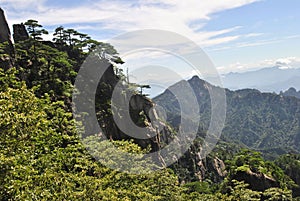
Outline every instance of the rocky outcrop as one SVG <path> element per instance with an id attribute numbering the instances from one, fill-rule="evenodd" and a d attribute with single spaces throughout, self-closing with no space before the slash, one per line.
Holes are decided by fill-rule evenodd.
<path id="1" fill-rule="evenodd" d="M 225 170 L 226 166 L 225 168 L 225 163 L 222 161 L 224 160 L 222 160 L 217 157 L 216 156 L 213 160 L 213 167 L 215 171 L 216 169 L 217 174 L 221 177 L 225 177 L 227 175 L 227 171 Z"/>
<path id="2" fill-rule="evenodd" d="M 192 181 L 202 181 L 209 180 L 215 183 L 221 182 L 226 177 L 227 173 L 225 165 L 223 161 L 219 158 L 215 156 L 208 155 L 207 157 L 203 158 L 201 156 L 201 146 L 194 144 L 184 155 L 184 156 L 179 159 L 178 162 L 170 167 L 175 171 L 177 175 L 179 175 L 180 182 L 184 183 Z"/>
<path id="3" fill-rule="evenodd" d="M 262 173 L 257 173 L 253 172 L 250 170 L 246 171 L 238 171 L 234 177 L 233 179 L 237 180 L 238 181 L 244 181 L 244 182 L 249 184 L 250 189 L 254 190 L 255 191 L 260 191 L 262 192 L 266 190 L 267 189 L 274 187 L 280 187 L 280 186 L 279 182 L 272 178 Z"/>
<path id="4" fill-rule="evenodd" d="M 132 140 L 143 148 L 147 148 L 150 146 L 152 152 L 159 152 L 163 145 L 162 140 L 166 140 L 165 143 L 172 138 L 172 130 L 159 119 L 155 108 L 155 104 L 148 98 L 131 89 L 133 87 L 117 74 L 114 66 L 104 59 L 99 59 L 99 57 L 91 55 L 86 61 L 81 69 L 85 72 L 81 75 L 84 80 L 86 80 L 82 86 L 78 86 L 78 91 L 80 91 L 82 100 L 78 101 L 86 103 L 89 107 L 77 106 L 78 111 L 84 112 L 86 114 L 93 114 L 96 110 L 97 122 L 94 122 L 92 115 L 85 115 L 85 118 L 83 122 L 85 130 L 84 137 L 97 134 L 111 140 Z M 105 68 L 105 72 L 101 75 L 96 72 L 90 72 L 90 70 L 84 70 L 92 67 L 96 69 Z M 100 75 L 101 77 L 95 95 L 90 86 L 95 86 Z M 95 104 L 91 101 L 89 97 L 96 97 Z M 96 124 L 98 123 L 101 129 Z"/>
<path id="5" fill-rule="evenodd" d="M 171 138 L 174 139 L 174 134 L 171 128 L 167 125 L 159 118 L 158 113 L 152 100 L 140 94 L 132 94 L 124 88 L 118 92 L 118 97 L 115 97 L 112 102 L 113 108 L 113 114 L 116 115 L 112 124 L 114 131 L 109 131 L 109 138 L 117 140 L 128 139 L 132 139 L 139 145 L 143 148 L 147 148 L 150 144 L 152 153 L 158 151 L 171 141 Z"/>
<path id="6" fill-rule="evenodd" d="M 199 162 L 197 164 L 197 169 L 200 171 L 196 172 L 197 177 L 198 175 L 199 181 L 204 181 L 205 179 L 209 179 L 215 181 L 213 182 L 218 182 L 222 181 L 227 174 L 227 172 L 225 169 L 225 165 L 223 161 L 217 157 L 213 157 L 209 156 L 203 159 L 198 158 Z M 199 156 L 201 155 L 199 154 L 198 154 Z"/>
<path id="7" fill-rule="evenodd" d="M 4 50 L 1 55 L 0 60 L 0 68 L 2 68 L 6 70 L 12 67 L 13 65 L 13 56 L 14 50 L 13 45 L 11 39 L 11 35 L 10 31 L 6 18 L 4 14 L 4 12 L 0 7 L 0 42 L 3 46 L 4 47 L 0 48 Z"/>
<path id="8" fill-rule="evenodd" d="M 15 43 L 29 39 L 29 36 L 24 24 L 14 24 L 13 27 L 13 38 Z"/>

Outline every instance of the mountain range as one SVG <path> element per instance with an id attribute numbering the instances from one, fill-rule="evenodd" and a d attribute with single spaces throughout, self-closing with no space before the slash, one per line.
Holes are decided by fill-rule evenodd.
<path id="1" fill-rule="evenodd" d="M 255 89 L 245 89 L 233 91 L 225 88 L 226 93 L 227 105 L 226 119 L 225 126 L 222 132 L 221 139 L 228 142 L 235 142 L 246 147 L 264 152 L 264 153 L 281 154 L 293 152 L 300 153 L 300 99 L 289 96 L 278 95 L 274 93 L 263 93 Z M 166 113 L 166 119 L 173 127 L 178 128 L 180 124 L 180 105 L 176 98 L 169 89 L 170 88 L 180 90 L 183 82 L 187 82 L 191 86 L 198 101 L 200 112 L 200 128 L 198 134 L 201 138 L 208 128 L 211 115 L 211 102 L 209 90 L 217 87 L 195 76 L 187 81 L 182 81 L 177 83 L 172 86 L 163 93 L 153 99 L 156 103 L 164 109 Z"/>
<path id="2" fill-rule="evenodd" d="M 247 72 L 239 73 L 230 73 L 222 75 L 223 87 L 233 90 L 249 88 L 253 89 L 257 89 L 264 92 L 273 92 L 280 93 L 280 91 L 284 91 L 292 87 L 293 87 L 299 90 L 300 88 L 300 68 L 285 68 L 278 66 L 273 67 L 264 68 L 257 70 Z"/>

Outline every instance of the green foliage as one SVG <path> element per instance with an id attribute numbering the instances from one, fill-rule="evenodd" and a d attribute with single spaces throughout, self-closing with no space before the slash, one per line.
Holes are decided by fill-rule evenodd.
<path id="1" fill-rule="evenodd" d="M 4 72 L 4 70 L 0 68 L 0 92 L 4 92 L 5 91 L 9 88 L 14 88 L 18 89 L 23 86 L 23 85 L 24 84 L 17 80 L 16 76 L 15 76 L 17 72 L 15 68 L 12 68 Z"/>
<path id="2" fill-rule="evenodd" d="M 268 178 L 271 183 L 267 185 L 275 185 L 279 184 L 280 188 L 285 189 L 289 188 L 290 190 L 294 186 L 294 182 L 286 175 L 284 174 L 283 170 L 270 161 L 264 161 L 264 160 L 259 152 L 257 152 L 245 149 L 242 149 L 240 153 L 236 154 L 232 160 L 226 161 L 228 169 L 227 181 L 223 184 L 226 186 L 229 184 L 227 182 L 232 180 L 232 179 L 241 177 L 241 173 L 245 177 L 249 177 L 250 180 L 254 180 L 252 175 L 258 179 L 264 178 Z M 256 186 L 251 186 L 254 187 Z"/>
<path id="3" fill-rule="evenodd" d="M 176 176 L 170 171 L 166 169 L 147 175 L 131 175 L 106 168 L 94 160 L 87 152 L 85 148 L 78 139 L 72 119 L 72 115 L 66 111 L 63 102 L 51 102 L 49 97 L 37 98 L 32 91 L 27 89 L 25 85 L 17 82 L 15 77 L 9 73 L 5 74 L 1 71 L 0 81 L 6 84 L 1 85 L 0 99 L 1 117 L 0 128 L 1 132 L 0 139 L 0 162 L 1 173 L 0 182 L 0 200 L 7 200 L 95 200 L 181 200 L 181 191 Z M 127 141 L 117 141 L 112 143 L 122 151 L 137 154 L 143 154 L 150 150 L 143 150 L 134 143 Z M 93 143 L 97 144 L 98 140 L 94 139 Z M 105 150 L 107 155 L 110 150 Z"/>
<path id="4" fill-rule="evenodd" d="M 37 40 L 41 40 L 44 38 L 40 37 L 44 34 L 49 34 L 47 33 L 49 32 L 44 29 L 42 29 L 42 25 L 38 24 L 38 21 L 30 19 L 29 21 L 28 19 L 28 21 L 24 23 L 27 27 L 27 29 L 30 35 L 33 39 L 34 40 L 39 41 Z"/>
<path id="5" fill-rule="evenodd" d="M 202 194 L 211 194 L 212 192 L 211 186 L 213 186 L 207 182 L 190 182 L 184 185 L 184 187 L 185 187 L 189 190 L 186 192 L 190 193 L 195 192 Z"/>
<path id="6" fill-rule="evenodd" d="M 250 201 L 260 201 L 261 193 L 259 192 L 253 191 L 247 188 L 249 185 L 244 183 L 243 181 L 241 182 L 234 180 L 233 181 L 233 188 L 231 189 L 230 196 L 229 195 L 227 199 L 224 200 L 229 200 Z"/>
<path id="7" fill-rule="evenodd" d="M 91 154 L 99 161 L 105 165 L 116 170 L 121 171 L 128 171 L 129 168 L 134 172 L 139 173 L 150 173 L 154 166 L 151 165 L 151 161 L 144 160 L 144 155 L 150 150 L 143 150 L 137 145 L 132 142 L 134 141 L 114 141 L 102 140 L 97 136 L 91 136 L 84 139 L 83 142 Z M 133 165 L 131 164 L 136 164 L 136 167 L 129 167 Z"/>
<path id="8" fill-rule="evenodd" d="M 271 189 L 267 189 L 263 194 L 264 200 L 271 201 L 288 201 L 292 200 L 292 192 L 289 190 L 285 190 L 278 188 L 269 188 Z"/>
<path id="9" fill-rule="evenodd" d="M 49 103 L 49 98 L 38 98 L 23 85 L 18 89 L 8 88 L 0 93 L 1 122 L 0 126 L 1 132 L 1 148 L 0 152 L 1 164 L 1 185 L 0 200 L 41 200 L 45 199 L 58 200 L 77 200 L 86 199 L 109 200 L 180 200 L 180 190 L 177 179 L 172 172 L 165 170 L 160 171 L 147 175 L 132 175 L 111 170 L 99 164 L 88 154 L 86 150 L 78 140 L 69 114 L 62 108 L 63 104 L 58 102 Z M 141 154 L 147 151 L 128 141 L 113 142 L 118 147 L 127 152 Z"/>
<path id="10" fill-rule="evenodd" d="M 234 174 L 239 171 L 245 171 L 243 172 L 252 171 L 256 173 L 260 172 L 263 173 L 267 173 L 268 171 L 265 166 L 264 161 L 260 153 L 245 149 L 242 149 L 234 158 L 233 160 L 228 160 L 227 162 L 229 165 L 230 169 L 230 173 Z"/>
<path id="11" fill-rule="evenodd" d="M 300 196 L 300 155 L 294 154 L 286 154 L 288 155 L 283 155 L 279 157 L 279 158 L 275 160 L 275 164 L 279 166 L 284 172 L 287 175 L 297 184 L 292 186 L 293 192 L 293 196 L 295 197 Z"/>
<path id="12" fill-rule="evenodd" d="M 35 46 L 35 53 L 31 47 L 31 45 L 27 42 L 23 42 L 16 45 L 16 57 L 18 58 L 16 62 L 19 73 L 20 78 L 25 81 L 28 87 L 39 87 L 34 91 L 38 96 L 42 96 L 46 93 L 50 94 L 57 99 L 64 99 L 64 97 L 70 97 L 72 90 L 72 81 L 75 79 L 76 73 L 72 67 L 73 61 L 69 59 L 67 54 L 49 46 L 38 42 Z"/>

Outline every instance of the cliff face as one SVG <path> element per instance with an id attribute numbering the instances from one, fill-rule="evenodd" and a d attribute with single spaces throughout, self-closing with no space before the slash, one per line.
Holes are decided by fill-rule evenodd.
<path id="1" fill-rule="evenodd" d="M 0 41 L 1 43 L 10 41 L 11 43 L 11 35 L 10 31 L 5 15 L 4 16 L 4 12 L 0 7 Z"/>
<path id="2" fill-rule="evenodd" d="M 129 88 L 130 83 L 125 83 L 120 81 L 120 77 L 116 74 L 112 65 L 110 65 L 106 70 L 99 83 L 96 95 L 96 108 L 99 124 L 104 135 L 109 139 L 114 140 L 133 139 L 135 143 L 136 143 L 143 148 L 147 148 L 150 144 L 152 153 L 158 151 L 163 147 L 163 145 L 168 143 L 173 134 L 170 127 L 163 123 L 158 117 L 158 111 L 156 110 L 154 102 L 150 99 L 142 95 L 135 91 L 130 90 Z"/>
<path id="3" fill-rule="evenodd" d="M 171 167 L 176 173 L 183 184 L 184 183 L 194 181 L 202 181 L 209 180 L 215 183 L 220 183 L 227 175 L 225 164 L 221 159 L 216 156 L 209 155 L 205 158 L 201 158 L 200 152 L 202 147 L 195 144 L 189 149 L 189 151 L 184 154 L 184 156 L 179 159 L 177 163 L 173 164 Z"/>
<path id="4" fill-rule="evenodd" d="M 0 61 L 0 67 L 6 70 L 12 67 L 13 65 L 13 54 L 14 50 L 13 45 L 11 39 L 11 35 L 10 31 L 6 18 L 4 14 L 4 12 L 0 7 L 0 43 L 5 46 L 3 48 L 4 52 L 1 54 Z"/>

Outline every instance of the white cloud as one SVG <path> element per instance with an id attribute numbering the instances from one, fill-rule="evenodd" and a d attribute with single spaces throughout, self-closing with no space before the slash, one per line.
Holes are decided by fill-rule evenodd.
<path id="1" fill-rule="evenodd" d="M 261 36 L 265 34 L 263 33 L 252 33 L 244 35 L 244 37 L 248 38 L 253 37 Z"/>
<path id="2" fill-rule="evenodd" d="M 276 66 L 282 69 L 296 68 L 300 68 L 300 58 L 298 57 L 285 57 L 283 58 L 268 59 L 252 63 L 242 63 L 238 62 L 225 66 L 221 66 L 217 67 L 217 70 L 221 73 L 223 74 L 231 72 L 243 72 L 252 70 L 256 70 L 261 68 L 272 67 Z"/>
<path id="3" fill-rule="evenodd" d="M 259 41 L 253 42 L 249 42 L 239 43 L 234 47 L 238 48 L 249 47 L 259 46 L 271 44 L 282 42 L 282 40 L 261 40 Z"/>
<path id="4" fill-rule="evenodd" d="M 13 0 L 1 0 L 1 4 L 5 6 L 3 7 L 7 7 L 12 8 L 18 10 L 26 9 L 26 10 L 30 9 L 31 10 L 38 10 L 42 8 L 46 0 Z"/>
<path id="5" fill-rule="evenodd" d="M 300 58 L 294 57 L 287 57 L 285 58 L 281 58 L 276 60 L 275 65 L 280 67 L 281 69 L 296 68 L 300 68 Z"/>
<path id="6" fill-rule="evenodd" d="M 193 0 L 186 1 L 178 0 L 147 0 L 125 1 L 123 0 L 109 1 L 100 0 L 96 1 L 87 1 L 88 4 L 75 7 L 45 7 L 44 1 L 24 0 L 3 0 L 4 4 L 8 11 L 10 22 L 17 23 L 24 21 L 31 18 L 36 19 L 45 26 L 53 25 L 76 24 L 88 24 L 95 23 L 100 27 L 93 27 L 93 29 L 104 30 L 117 30 L 119 33 L 133 30 L 144 29 L 161 29 L 176 32 L 189 38 L 202 46 L 208 46 L 226 43 L 237 39 L 240 37 L 235 35 L 229 36 L 220 36 L 220 35 L 233 32 L 240 27 L 235 27 L 217 31 L 213 31 L 199 32 L 204 24 L 210 19 L 210 15 L 219 11 L 230 9 L 245 5 L 260 0 L 233 0 L 219 1 L 201 0 L 203 1 Z M 12 7 L 20 12 L 13 13 L 9 11 Z M 38 9 L 29 9 L 29 7 L 34 8 Z"/>
<path id="7" fill-rule="evenodd" d="M 296 35 L 287 36 L 286 39 L 291 39 L 300 38 L 300 34 Z"/>
<path id="8" fill-rule="evenodd" d="M 209 49 L 209 51 L 221 51 L 231 49 L 242 48 L 249 47 L 262 46 L 272 44 L 279 43 L 283 41 L 288 38 L 287 37 L 283 39 L 272 39 L 262 40 L 250 41 L 240 42 L 236 42 L 227 46 L 219 46 Z M 235 37 L 232 41 L 237 41 L 235 40 L 241 38 L 243 39 L 251 37 L 255 37 L 260 36 L 265 34 L 259 33 L 249 33 L 251 34 L 240 35 L 232 36 Z M 224 38 L 226 38 L 225 36 Z"/>

